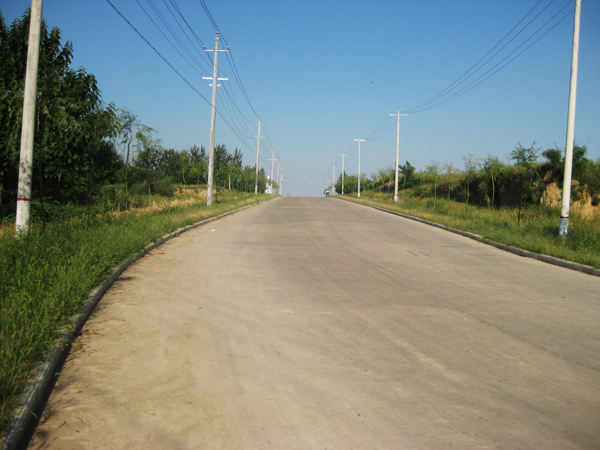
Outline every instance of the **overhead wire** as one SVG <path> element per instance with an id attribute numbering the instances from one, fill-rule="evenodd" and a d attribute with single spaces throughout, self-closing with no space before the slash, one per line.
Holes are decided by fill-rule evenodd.
<path id="1" fill-rule="evenodd" d="M 381 128 L 379 132 L 370 133 L 372 134 L 367 138 L 364 140 L 370 142 L 378 140 L 388 135 L 390 132 L 396 128 L 396 120 L 393 120 L 391 116 L 387 115 L 389 116 L 385 120 L 390 122 L 386 124 L 385 128 Z"/>
<path id="2" fill-rule="evenodd" d="M 203 63 L 205 63 L 209 71 L 211 66 L 208 63 L 212 62 L 205 52 L 199 50 L 188 33 L 184 28 L 179 20 L 173 11 L 173 8 L 186 25 L 193 36 L 195 36 L 195 34 L 178 7 L 174 1 L 175 0 L 170 0 L 167 4 L 167 0 L 163 0 L 163 2 L 171 15 L 171 16 L 181 31 L 192 47 L 200 57 Z M 197 39 L 203 47 L 205 45 L 198 39 Z M 180 44 L 183 46 L 183 43 Z"/>
<path id="3" fill-rule="evenodd" d="M 251 102 L 243 85 L 237 66 L 233 57 L 233 53 L 231 51 L 227 53 L 227 58 L 234 75 L 234 77 L 239 86 L 241 92 L 245 99 L 257 118 L 259 118 L 259 115 L 254 108 Z M 226 45 L 228 45 L 225 37 L 220 30 L 208 8 L 203 0 L 199 0 L 199 1 L 207 16 L 209 20 L 212 24 L 215 30 L 215 31 L 219 32 L 221 37 Z"/>
<path id="4" fill-rule="evenodd" d="M 520 52 L 503 64 L 501 64 L 522 47 L 561 13 L 561 12 L 570 5 L 566 4 L 537 30 L 516 48 L 486 72 L 450 97 L 440 101 L 432 105 L 418 109 L 411 110 L 407 110 L 407 112 L 412 114 L 429 110 L 438 107 L 455 99 L 470 91 L 494 75 L 513 61 L 526 51 L 536 43 L 568 17 L 572 14 L 571 10 L 535 40 Z"/>
<path id="5" fill-rule="evenodd" d="M 377 127 L 373 132 L 366 137 L 365 136 L 365 140 L 370 140 L 372 136 L 374 136 L 378 134 L 380 130 L 384 128 L 387 124 L 387 123 L 390 119 L 390 117 L 389 115 L 385 117 L 385 118 Z"/>
<path id="6" fill-rule="evenodd" d="M 193 29 L 189 24 L 185 18 L 185 17 L 181 11 L 175 0 L 168 0 L 186 25 L 191 33 L 198 42 L 204 49 L 205 45 L 203 42 L 197 35 Z M 167 0 L 162 0 L 165 1 Z"/>
<path id="7" fill-rule="evenodd" d="M 212 102 L 205 97 L 172 65 L 150 42 L 121 12 L 110 0 L 106 0 L 107 2 L 115 11 L 142 39 L 185 83 L 209 105 L 212 107 Z M 233 133 L 237 136 L 241 143 L 247 147 L 250 151 L 256 154 L 256 151 L 249 146 L 241 135 L 219 110 L 218 108 L 216 112 L 223 121 Z"/>
<path id="8" fill-rule="evenodd" d="M 466 76 L 470 72 L 513 32 L 536 7 L 540 4 L 542 0 L 540 0 L 503 38 L 474 65 L 450 85 L 438 94 L 426 101 L 414 107 L 405 110 L 402 112 L 413 114 L 429 110 L 440 106 L 468 92 L 495 74 L 531 47 L 573 12 L 570 11 L 537 39 L 520 52 L 514 57 L 504 64 L 501 64 L 521 48 L 547 26 L 566 8 L 571 4 L 570 0 L 556 13 L 507 55 L 491 68 L 457 92 L 450 94 L 450 92 L 456 89 L 486 65 L 503 50 L 510 43 L 540 16 L 555 0 L 551 0 L 537 15 L 506 44 L 471 74 Z M 451 95 L 448 98 L 442 98 L 447 95 Z"/>
<path id="9" fill-rule="evenodd" d="M 543 0 L 539 0 L 515 26 L 507 33 L 482 57 L 451 84 L 428 100 L 406 111 L 410 112 L 411 110 L 420 108 L 436 100 L 442 96 L 447 92 L 451 91 L 472 76 L 483 67 L 520 34 L 548 7 L 555 1 L 551 0 L 546 7 L 539 12 L 537 16 L 533 19 L 507 43 L 478 68 L 474 71 L 473 70 L 509 36 L 537 7 Z M 468 75 L 472 71 L 474 72 Z"/>
<path id="10" fill-rule="evenodd" d="M 212 103 L 201 94 L 174 66 L 153 46 L 137 29 L 114 5 L 110 0 L 106 0 L 109 4 L 128 25 L 142 38 L 167 65 L 193 90 L 207 103 L 212 106 Z"/>
<path id="11" fill-rule="evenodd" d="M 234 78 L 240 89 L 244 98 L 256 117 L 257 118 L 261 118 L 257 112 L 250 101 L 238 70 L 231 49 L 230 49 L 226 54 L 226 58 L 232 71 Z M 210 11 L 203 0 L 199 0 L 199 1 L 209 20 L 213 26 L 216 32 L 219 32 L 220 37 L 227 46 L 229 47 L 228 43 L 224 35 L 219 28 Z M 245 117 L 244 118 L 250 122 L 252 122 Z M 238 109 L 241 115 L 241 110 Z"/>
<path id="12" fill-rule="evenodd" d="M 199 69 L 198 61 L 194 59 L 184 47 L 184 51 L 188 52 L 188 57 L 184 56 L 182 53 L 165 34 L 160 27 L 154 20 L 149 13 L 140 2 L 139 0 L 135 0 L 144 12 L 149 19 L 155 26 L 165 39 L 175 50 L 194 70 L 200 74 L 203 74 Z M 177 36 L 174 36 L 172 30 L 167 26 L 175 40 L 179 41 Z M 192 63 L 189 58 L 190 58 L 198 65 L 196 66 Z M 150 5 L 154 8 L 152 4 Z"/>

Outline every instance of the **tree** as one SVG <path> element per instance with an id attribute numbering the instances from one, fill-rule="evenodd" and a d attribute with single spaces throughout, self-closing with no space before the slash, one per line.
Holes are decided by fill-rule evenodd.
<path id="1" fill-rule="evenodd" d="M 510 156 L 516 163 L 516 180 L 518 187 L 518 224 L 520 227 L 521 213 L 523 204 L 528 202 L 537 200 L 537 189 L 539 189 L 539 168 L 537 162 L 539 148 L 535 149 L 535 141 L 530 148 L 523 147 L 520 141 L 517 147 L 511 152 Z"/>
<path id="2" fill-rule="evenodd" d="M 393 166 L 387 166 L 383 169 L 379 169 L 377 173 L 372 173 L 373 187 L 380 191 L 389 191 L 392 183 L 395 178 L 395 171 Z M 362 177 L 361 179 L 361 185 L 362 183 Z"/>
<path id="3" fill-rule="evenodd" d="M 444 167 L 446 170 L 448 178 L 448 198 L 450 201 L 451 187 L 451 177 L 452 173 L 455 173 L 457 169 L 455 168 L 453 163 L 451 162 L 444 162 Z"/>
<path id="4" fill-rule="evenodd" d="M 116 139 L 117 144 L 120 148 L 122 158 L 124 162 L 124 173 L 126 204 L 127 209 L 129 205 L 129 179 L 128 179 L 130 163 L 135 160 L 140 151 L 144 151 L 145 145 L 147 149 L 152 146 L 152 134 L 155 130 L 142 124 L 132 112 L 126 109 L 121 109 L 118 118 L 118 133 Z M 148 160 L 149 164 L 150 154 L 146 157 L 142 155 L 142 160 Z"/>
<path id="5" fill-rule="evenodd" d="M 414 184 L 414 174 L 417 169 L 408 162 L 407 160 L 405 165 L 399 165 L 399 170 L 403 177 L 403 191 L 407 187 L 411 188 Z"/>
<path id="6" fill-rule="evenodd" d="M 498 176 L 502 174 L 505 168 L 504 164 L 500 160 L 496 155 L 489 155 L 482 161 L 482 168 L 484 173 L 483 180 L 479 185 L 479 189 L 484 195 L 485 200 L 488 206 L 490 214 L 490 222 L 491 220 L 491 214 L 495 201 L 496 185 Z M 491 192 L 491 198 L 490 195 L 490 190 Z"/>
<path id="7" fill-rule="evenodd" d="M 60 30 L 54 27 L 50 32 L 44 19 L 41 28 L 36 107 L 36 126 L 33 165 L 33 195 L 42 201 L 46 198 L 62 201 L 82 201 L 90 198 L 101 182 L 105 181 L 113 175 L 118 165 L 118 157 L 111 140 L 117 129 L 115 106 L 102 104 L 95 77 L 81 68 L 75 71 L 69 67 L 73 52 L 72 44 L 68 41 L 62 46 Z M 28 10 L 22 19 L 16 19 L 8 30 L 1 15 L 0 16 L 0 129 L 0 202 L 16 197 L 18 174 L 24 83 L 29 32 L 30 14 Z"/>
<path id="8" fill-rule="evenodd" d="M 436 161 L 432 161 L 431 164 L 426 166 L 426 172 L 433 176 L 434 180 L 434 209 L 436 205 L 437 193 L 437 178 L 439 174 L 440 170 L 440 166 L 439 162 Z"/>
<path id="9" fill-rule="evenodd" d="M 174 180 L 181 180 L 181 173 L 180 168 L 181 160 L 178 153 L 175 149 L 171 148 L 167 149 L 161 149 L 160 158 L 158 169 L 165 177 L 170 177 Z"/>
<path id="10" fill-rule="evenodd" d="M 559 182 L 563 181 L 565 158 L 565 151 L 556 147 L 554 148 L 545 150 L 541 154 L 547 159 L 547 163 L 543 165 L 543 170 L 550 171 L 552 180 Z M 580 146 L 575 144 L 573 149 L 572 168 L 572 173 L 573 179 L 580 181 L 579 179 L 586 170 L 586 166 L 590 161 L 586 158 L 587 152 L 587 146 Z"/>
<path id="11" fill-rule="evenodd" d="M 480 159 L 475 157 L 474 153 L 469 153 L 468 155 L 463 157 L 463 159 L 466 171 L 467 179 L 466 186 L 467 184 L 467 204 L 469 204 L 470 196 L 470 187 L 471 181 L 475 173 L 481 165 Z"/>

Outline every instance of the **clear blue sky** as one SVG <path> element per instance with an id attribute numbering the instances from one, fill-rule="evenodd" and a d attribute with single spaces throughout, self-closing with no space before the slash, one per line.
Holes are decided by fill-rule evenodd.
<path id="1" fill-rule="evenodd" d="M 242 94 L 227 56 L 221 52 L 219 60 L 220 76 L 230 77 L 219 90 L 219 110 L 225 118 L 217 117 L 216 141 L 244 153 L 244 164 L 255 165 L 257 112 L 267 127 L 268 138 L 261 141 L 261 164 L 270 175 L 271 146 L 285 169 L 284 192 L 294 196 L 321 196 L 334 162 L 337 178 L 341 169 L 341 154 L 346 153 L 346 173 L 356 174 L 358 162 L 356 139 L 372 136 L 382 122 L 393 125 L 389 113 L 409 110 L 445 89 L 489 52 L 528 12 L 533 11 L 496 51 L 540 13 L 502 52 L 458 89 L 479 77 L 526 40 L 567 4 L 551 25 L 573 9 L 574 0 L 449 0 L 443 1 L 359 0 L 204 0 L 229 48 L 252 108 Z M 519 57 L 483 83 L 450 102 L 430 110 L 407 115 L 401 122 L 400 159 L 421 169 L 432 161 L 449 162 L 462 169 L 462 157 L 471 152 L 479 157 L 495 154 L 505 159 L 519 142 L 528 148 L 535 140 L 542 149 L 565 145 L 573 25 L 573 12 L 567 18 Z M 132 110 L 143 123 L 157 130 L 164 146 L 181 150 L 194 145 L 209 147 L 210 106 L 165 63 L 112 8 L 106 0 L 45 0 L 43 13 L 50 27 L 59 26 L 63 37 L 74 44 L 74 68 L 81 66 L 96 76 L 104 101 Z M 186 44 L 201 65 L 195 69 L 172 48 L 142 10 L 140 4 L 156 19 L 151 3 L 185 40 L 165 5 L 175 3 L 206 48 L 214 48 L 215 31 L 199 0 L 112 1 L 121 12 L 208 101 L 211 90 L 201 76 L 212 76 L 210 62 L 198 43 Z M 583 1 L 575 136 L 578 143 L 588 145 L 588 158 L 600 159 L 600 0 Z M 395 162 L 396 128 L 392 125 L 388 134 L 361 144 L 361 172 L 368 174 Z M 8 25 L 30 6 L 30 0 L 0 0 L 0 9 Z"/>

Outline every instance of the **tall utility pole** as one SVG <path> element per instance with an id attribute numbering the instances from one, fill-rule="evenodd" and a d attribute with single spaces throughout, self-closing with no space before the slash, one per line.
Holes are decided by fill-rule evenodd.
<path id="1" fill-rule="evenodd" d="M 332 195 L 335 195 L 335 168 L 336 164 L 332 164 L 333 168 L 332 175 Z"/>
<path id="2" fill-rule="evenodd" d="M 260 143 L 261 135 L 260 137 L 261 124 L 261 120 L 259 117 L 258 129 L 258 133 L 257 140 L 257 153 L 256 166 L 255 187 L 255 195 L 259 194 L 258 193 L 258 185 L 259 165 L 259 161 Z"/>
<path id="3" fill-rule="evenodd" d="M 209 51 L 214 51 L 214 63 L 212 81 L 212 97 L 211 122 L 209 153 L 208 178 L 207 183 L 207 206 L 212 206 L 213 188 L 214 153 L 215 137 L 216 104 L 217 98 L 217 88 L 219 80 L 228 80 L 228 78 L 218 78 L 218 57 L 219 51 L 228 51 L 229 47 L 223 50 L 219 50 L 219 33 L 217 30 L 215 40 L 215 46 L 214 50 L 206 49 L 204 46 L 204 51 L 211 52 Z M 203 79 L 212 79 L 209 77 L 203 77 Z"/>
<path id="4" fill-rule="evenodd" d="M 282 166 L 281 168 L 279 180 L 279 195 L 284 195 L 282 194 L 283 190 L 282 188 L 284 176 L 284 170 Z"/>
<path id="5" fill-rule="evenodd" d="M 360 159 L 361 153 L 361 142 L 362 142 L 366 141 L 362 139 L 354 139 L 354 141 L 358 141 L 358 197 L 360 197 L 360 189 L 361 171 Z"/>
<path id="6" fill-rule="evenodd" d="M 16 218 L 16 236 L 28 233 L 30 224 L 32 175 L 33 150 L 35 127 L 35 113 L 37 94 L 37 81 L 39 54 L 41 21 L 43 0 L 32 0 L 26 72 L 25 81 L 21 139 Z"/>
<path id="7" fill-rule="evenodd" d="M 581 0 L 575 0 L 575 13 L 572 52 L 572 57 L 568 117 L 565 156 L 565 162 L 561 212 L 559 231 L 559 235 L 563 237 L 567 237 L 569 220 L 571 191 L 572 163 L 574 140 L 574 133 L 576 98 L 578 63 L 579 38 L 580 24 Z"/>
<path id="8" fill-rule="evenodd" d="M 401 114 L 399 111 L 395 114 L 388 114 L 391 116 L 397 116 L 397 138 L 396 153 L 395 176 L 395 187 L 394 202 L 398 203 L 398 177 L 399 155 L 399 138 L 400 116 L 405 116 L 408 114 Z"/>
<path id="9" fill-rule="evenodd" d="M 274 193 L 273 192 L 273 173 L 274 165 L 275 157 L 274 159 L 275 151 L 273 147 L 272 152 L 272 159 L 270 160 L 272 164 L 271 169 L 271 185 L 270 194 Z"/>
<path id="10" fill-rule="evenodd" d="M 280 180 L 279 182 L 280 174 L 280 162 L 281 161 L 277 160 L 277 175 L 278 191 L 279 195 L 280 193 Z"/>
<path id="11" fill-rule="evenodd" d="M 342 157 L 342 191 L 341 193 L 343 196 L 344 192 L 344 177 L 345 173 L 344 162 L 344 158 L 349 155 L 345 155 L 341 154 L 343 155 L 338 155 Z"/>

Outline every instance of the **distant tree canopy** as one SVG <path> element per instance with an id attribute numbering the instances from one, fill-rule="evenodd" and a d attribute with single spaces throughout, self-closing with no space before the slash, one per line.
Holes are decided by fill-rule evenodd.
<path id="1" fill-rule="evenodd" d="M 35 140 L 34 144 L 33 179 L 34 198 L 49 198 L 60 201 L 82 201 L 113 176 L 120 165 L 120 160 L 112 140 L 117 130 L 115 109 L 113 105 L 103 105 L 95 77 L 81 68 L 75 71 L 69 67 L 74 52 L 69 40 L 62 46 L 60 30 L 54 27 L 50 32 L 44 19 L 41 28 L 41 36 L 37 88 Z M 21 19 L 16 19 L 8 29 L 0 13 L 0 130 L 0 203 L 15 201 L 17 188 L 24 85 L 27 55 L 30 15 L 28 10 Z"/>

